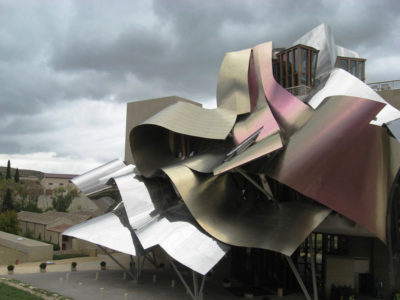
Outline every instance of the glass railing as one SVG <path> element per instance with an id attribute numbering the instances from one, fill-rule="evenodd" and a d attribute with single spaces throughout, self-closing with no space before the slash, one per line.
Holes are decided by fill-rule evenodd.
<path id="1" fill-rule="evenodd" d="M 306 95 L 310 93 L 311 87 L 304 85 L 299 85 L 301 86 L 297 86 L 288 88 L 285 89 L 294 95 L 297 96 L 301 96 Z"/>
<path id="2" fill-rule="evenodd" d="M 376 91 L 393 90 L 400 89 L 400 80 L 390 80 L 392 81 L 388 81 L 378 82 L 368 83 L 369 86 Z"/>

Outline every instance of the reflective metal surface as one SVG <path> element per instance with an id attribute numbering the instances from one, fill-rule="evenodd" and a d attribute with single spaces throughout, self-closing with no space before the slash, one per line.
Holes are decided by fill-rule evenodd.
<path id="1" fill-rule="evenodd" d="M 380 110 L 370 123 L 376 125 L 382 126 L 383 124 L 394 120 L 400 118 L 400 112 L 386 101 L 367 85 L 356 77 L 341 69 L 334 69 L 330 74 L 328 79 L 323 88 L 318 91 L 307 103 L 315 109 L 328 97 L 339 95 L 368 99 L 386 104 L 381 111 Z"/>
<path id="2" fill-rule="evenodd" d="M 94 218 L 82 223 L 69 228 L 62 234 L 87 241 L 96 244 L 118 251 L 132 255 L 136 255 L 135 247 L 134 247 L 130 231 L 122 225 L 118 217 L 113 213 L 111 212 L 104 215 Z"/>
<path id="3" fill-rule="evenodd" d="M 227 107 L 234 108 L 237 114 L 249 113 L 251 109 L 250 105 L 250 101 L 248 80 L 249 60 L 250 60 L 251 48 L 239 51 L 226 53 L 220 69 L 217 87 L 217 103 L 218 107 Z"/>
<path id="4" fill-rule="evenodd" d="M 106 182 L 110 177 L 113 173 L 125 168 L 127 166 L 121 161 L 117 159 L 109 162 L 103 165 L 98 167 L 72 179 L 71 178 L 71 182 L 75 184 L 81 191 L 83 193 L 87 196 L 101 191 L 108 188 Z"/>
<path id="5" fill-rule="evenodd" d="M 258 45 L 253 48 L 255 60 L 259 62 L 260 66 L 260 74 L 265 96 L 266 96 L 269 106 L 275 119 L 278 123 L 284 137 L 289 137 L 294 132 L 303 126 L 312 115 L 313 113 L 312 109 L 277 83 L 273 75 L 272 64 L 272 42 L 269 42 Z"/>
<path id="6" fill-rule="evenodd" d="M 331 71 L 334 67 L 336 63 L 337 55 L 337 50 L 336 45 L 332 31 L 330 27 L 326 24 L 321 24 L 305 34 L 293 43 L 293 45 L 301 44 L 312 47 L 320 51 L 318 57 L 316 74 L 316 78 L 322 76 L 326 73 Z"/>
<path id="7" fill-rule="evenodd" d="M 176 195 L 168 181 L 157 179 L 140 181 L 132 176 L 128 175 L 115 178 L 116 185 L 118 185 L 128 217 L 129 221 L 142 245 L 144 249 L 151 247 L 158 244 L 172 257 L 176 260 L 201 274 L 206 274 L 225 254 L 228 251 L 229 247 L 215 240 L 202 232 L 196 227 L 195 222 L 185 207 L 177 202 Z"/>
<path id="8" fill-rule="evenodd" d="M 317 112 L 307 124 L 293 136 L 282 154 L 277 156 L 266 171 L 267 175 L 311 198 L 325 205 L 363 226 L 384 242 L 386 238 L 385 224 L 387 196 L 393 179 L 389 171 L 392 167 L 398 169 L 400 165 L 392 166 L 395 162 L 390 160 L 393 152 L 399 153 L 399 144 L 391 148 L 388 134 L 384 128 L 370 125 L 369 121 L 381 110 L 384 104 L 377 102 L 358 98 L 337 96 L 329 98 L 319 107 Z"/>
<path id="9" fill-rule="evenodd" d="M 72 180 L 85 194 L 92 194 L 113 185 L 118 187 L 124 203 L 114 213 L 90 221 L 79 227 L 73 227 L 66 233 L 112 248 L 110 244 L 116 243 L 113 249 L 129 253 L 139 252 L 158 244 L 173 258 L 197 272 L 205 274 L 224 256 L 230 245 L 268 249 L 290 256 L 313 230 L 335 234 L 344 234 L 379 237 L 384 243 L 393 232 L 391 203 L 388 210 L 388 199 L 392 187 L 392 199 L 395 193 L 392 184 L 400 167 L 400 143 L 389 135 L 388 128 L 396 138 L 400 138 L 400 113 L 360 80 L 343 70 L 335 68 L 337 55 L 358 57 L 358 53 L 336 45 L 330 29 L 323 23 L 293 43 L 307 45 L 319 50 L 316 80 L 318 84 L 302 101 L 277 83 L 273 71 L 273 42 L 264 43 L 247 50 L 228 53 L 224 58 L 218 79 L 217 96 L 218 108 L 213 110 L 203 109 L 192 103 L 177 102 L 171 105 L 149 109 L 150 117 L 137 123 L 130 121 L 129 143 L 138 171 L 118 161 L 111 162 Z M 111 228 L 117 233 L 110 238 Z M 140 103 L 144 111 L 146 103 Z"/>
<path id="10" fill-rule="evenodd" d="M 231 173 L 218 176 L 196 173 L 183 166 L 176 166 L 163 169 L 173 183 L 192 214 L 200 225 L 212 236 L 225 243 L 238 246 L 260 248 L 276 251 L 290 256 L 304 240 L 323 220 L 331 211 L 319 204 L 314 203 L 295 201 L 282 202 L 278 208 L 272 201 L 261 200 L 257 201 L 244 201 Z"/>

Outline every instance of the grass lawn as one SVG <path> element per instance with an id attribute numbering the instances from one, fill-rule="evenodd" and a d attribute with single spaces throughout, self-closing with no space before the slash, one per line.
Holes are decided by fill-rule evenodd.
<path id="1" fill-rule="evenodd" d="M 3 300 L 16 300 L 14 299 L 23 300 L 42 300 L 43 298 L 33 295 L 29 293 L 10 286 L 0 282 L 0 298 Z"/>

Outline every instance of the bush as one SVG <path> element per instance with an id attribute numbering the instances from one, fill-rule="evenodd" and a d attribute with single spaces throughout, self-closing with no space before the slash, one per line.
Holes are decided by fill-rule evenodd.
<path id="1" fill-rule="evenodd" d="M 71 265 L 72 268 L 76 268 L 77 264 L 76 262 L 72 262 Z"/>
<path id="2" fill-rule="evenodd" d="M 44 263 L 42 263 L 39 265 L 40 269 L 46 269 L 47 265 L 47 264 L 43 262 Z"/>
<path id="3" fill-rule="evenodd" d="M 8 265 L 7 268 L 8 271 L 13 271 L 14 269 L 14 265 Z"/>
<path id="4" fill-rule="evenodd" d="M 106 267 L 106 262 L 104 261 L 103 260 L 100 264 L 101 267 Z"/>

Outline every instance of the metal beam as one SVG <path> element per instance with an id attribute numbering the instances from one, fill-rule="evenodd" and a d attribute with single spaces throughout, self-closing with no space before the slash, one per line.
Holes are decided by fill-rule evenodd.
<path id="1" fill-rule="evenodd" d="M 272 195 L 268 192 L 255 181 L 242 169 L 239 167 L 235 168 L 235 170 L 244 177 L 258 189 L 265 195 L 268 199 L 276 202 L 276 201 L 273 197 L 273 195 Z"/>
<path id="2" fill-rule="evenodd" d="M 291 258 L 292 257 L 286 256 L 285 256 L 287 261 L 301 288 L 307 300 L 312 300 L 306 288 L 302 279 Z"/>
<path id="3" fill-rule="evenodd" d="M 316 275 L 315 260 L 315 251 L 313 243 L 312 234 L 313 233 L 311 233 L 308 238 L 308 240 L 310 247 L 310 253 L 312 277 L 313 291 L 314 300 L 318 300 L 318 292 Z"/>
<path id="4" fill-rule="evenodd" d="M 96 245 L 108 256 L 118 265 L 134 280 L 135 278 L 131 271 L 127 269 L 116 259 L 103 247 L 100 245 Z"/>

